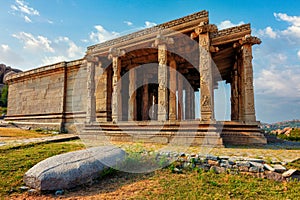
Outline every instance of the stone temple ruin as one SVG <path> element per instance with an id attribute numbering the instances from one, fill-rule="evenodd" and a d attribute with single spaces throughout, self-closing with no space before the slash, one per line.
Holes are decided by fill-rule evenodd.
<path id="1" fill-rule="evenodd" d="M 259 127 L 260 123 L 256 120 L 254 99 L 252 57 L 252 45 L 261 43 L 259 38 L 251 36 L 250 24 L 243 25 L 218 31 L 216 25 L 209 24 L 208 11 L 203 11 L 117 38 L 103 43 L 88 47 L 85 57 L 79 60 L 58 63 L 9 76 L 6 80 L 9 85 L 9 100 L 7 120 L 19 125 L 67 130 L 69 132 L 78 131 L 84 136 L 100 140 L 119 141 L 141 141 L 167 144 L 172 143 L 188 143 L 194 145 L 255 144 L 265 144 L 266 140 Z M 224 81 L 231 86 L 231 121 L 216 121 L 215 116 L 215 101 L 220 100 L 215 98 L 214 91 L 218 88 L 219 81 Z"/>

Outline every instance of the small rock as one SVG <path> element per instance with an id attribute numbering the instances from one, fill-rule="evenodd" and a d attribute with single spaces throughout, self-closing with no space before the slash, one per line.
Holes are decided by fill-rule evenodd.
<path id="1" fill-rule="evenodd" d="M 260 163 L 254 162 L 250 162 L 250 165 L 253 166 L 263 169 L 264 167 L 264 165 Z"/>
<path id="2" fill-rule="evenodd" d="M 253 166 L 249 168 L 249 172 L 257 173 L 262 172 L 263 172 L 263 168 L 257 167 L 258 166 Z"/>
<path id="3" fill-rule="evenodd" d="M 206 158 L 207 160 L 218 161 L 218 157 L 216 156 L 211 155 L 207 155 Z"/>
<path id="4" fill-rule="evenodd" d="M 238 167 L 243 166 L 250 167 L 251 166 L 249 161 L 237 161 L 236 164 Z"/>
<path id="5" fill-rule="evenodd" d="M 212 166 L 219 166 L 219 161 L 212 160 L 208 160 L 207 163 Z"/>
<path id="6" fill-rule="evenodd" d="M 222 167 L 214 166 L 213 166 L 209 169 L 212 171 L 216 173 L 217 174 L 225 173 L 226 171 L 226 169 Z"/>
<path id="7" fill-rule="evenodd" d="M 263 164 L 264 163 L 266 162 L 262 159 L 246 158 L 248 159 L 244 159 L 250 162 L 254 162 Z"/>
<path id="8" fill-rule="evenodd" d="M 287 170 L 284 166 L 277 164 L 275 165 L 273 165 L 273 167 L 275 170 L 275 172 L 282 173 L 286 171 Z"/>
<path id="9" fill-rule="evenodd" d="M 182 173 L 182 169 L 175 168 L 171 171 L 174 173 Z"/>
<path id="10" fill-rule="evenodd" d="M 20 189 L 21 190 L 25 191 L 30 189 L 28 188 L 30 187 L 25 186 L 21 186 Z"/>
<path id="11" fill-rule="evenodd" d="M 273 167 L 267 164 L 264 164 L 264 168 L 270 171 L 274 172 L 275 170 Z"/>
<path id="12" fill-rule="evenodd" d="M 287 171 L 282 174 L 282 176 L 286 178 L 291 176 L 297 172 L 297 170 L 295 169 L 291 169 Z"/>
<path id="13" fill-rule="evenodd" d="M 32 189 L 28 190 L 28 193 L 31 194 L 37 194 L 38 192 L 39 191 L 35 189 Z"/>
<path id="14" fill-rule="evenodd" d="M 55 193 L 56 196 L 64 195 L 64 190 L 57 190 Z"/>
<path id="15" fill-rule="evenodd" d="M 219 156 L 219 159 L 224 160 L 229 160 L 230 157 L 228 156 Z"/>

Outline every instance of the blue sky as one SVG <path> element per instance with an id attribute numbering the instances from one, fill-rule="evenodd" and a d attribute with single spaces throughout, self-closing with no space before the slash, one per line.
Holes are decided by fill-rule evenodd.
<path id="1" fill-rule="evenodd" d="M 264 43 L 253 48 L 254 56 L 254 77 L 257 118 L 264 122 L 273 122 L 300 118 L 300 4 L 298 0 L 250 0 L 239 1 L 227 0 L 220 1 L 204 0 L 109 0 L 42 0 L 0 0 L 1 4 L 0 11 L 0 62 L 24 70 L 30 69 L 64 60 L 73 60 L 83 57 L 87 46 L 95 44 L 137 30 L 184 16 L 202 10 L 209 10 L 210 23 L 216 24 L 220 29 L 244 23 L 251 23 L 253 35 L 260 37 Z"/>

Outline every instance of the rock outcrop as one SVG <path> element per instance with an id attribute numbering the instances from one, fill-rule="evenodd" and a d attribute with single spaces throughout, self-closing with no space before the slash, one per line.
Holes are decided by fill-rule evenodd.
<path id="1" fill-rule="evenodd" d="M 2 91 L 2 89 L 5 83 L 5 78 L 12 74 L 22 72 L 21 70 L 12 68 L 3 64 L 0 64 L 0 91 Z"/>
<path id="2" fill-rule="evenodd" d="M 73 188 L 80 185 L 84 184 L 89 183 L 100 176 L 104 171 L 110 167 L 116 166 L 120 162 L 125 158 L 125 152 L 121 149 L 114 146 L 103 146 L 63 154 L 51 157 L 37 164 L 28 171 L 26 173 L 24 176 L 24 181 L 26 185 L 32 188 L 42 191 L 50 191 L 62 189 L 66 189 Z"/>

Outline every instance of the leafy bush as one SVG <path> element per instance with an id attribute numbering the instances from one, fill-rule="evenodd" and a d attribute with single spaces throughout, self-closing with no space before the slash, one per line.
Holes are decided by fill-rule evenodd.
<path id="1" fill-rule="evenodd" d="M 290 134 L 289 136 L 288 136 L 284 134 L 279 135 L 277 136 L 281 139 L 292 141 L 300 141 L 300 129 L 293 129 Z"/>
<path id="2" fill-rule="evenodd" d="M 7 107 L 7 103 L 8 93 L 8 85 L 5 85 L 3 88 L 1 93 L 0 106 L 5 107 Z"/>

